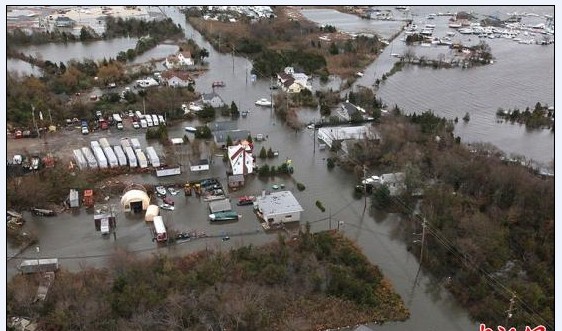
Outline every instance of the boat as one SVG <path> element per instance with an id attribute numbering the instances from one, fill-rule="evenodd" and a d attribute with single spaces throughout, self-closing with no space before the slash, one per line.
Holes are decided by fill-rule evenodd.
<path id="1" fill-rule="evenodd" d="M 175 208 L 174 206 L 164 203 L 160 204 L 159 207 L 160 209 L 173 211 Z"/>
<path id="2" fill-rule="evenodd" d="M 178 190 L 172 187 L 170 187 L 169 189 L 168 187 L 168 192 L 169 190 L 170 194 L 174 196 L 178 194 L 179 192 Z"/>
<path id="3" fill-rule="evenodd" d="M 249 111 L 242 111 L 241 114 L 241 116 L 245 118 L 246 116 L 247 118 L 248 112 Z"/>
<path id="4" fill-rule="evenodd" d="M 261 98 L 254 103 L 259 106 L 270 107 L 272 105 L 271 101 L 265 98 Z"/>
<path id="5" fill-rule="evenodd" d="M 272 184 L 272 189 L 276 190 L 279 189 L 279 185 L 275 184 L 273 186 Z"/>
<path id="6" fill-rule="evenodd" d="M 167 192 L 165 188 L 162 186 L 158 186 L 156 187 L 155 188 L 155 189 L 158 195 L 165 196 L 166 196 Z"/>
<path id="7" fill-rule="evenodd" d="M 240 206 L 247 205 L 251 205 L 255 201 L 255 197 L 253 196 L 243 196 L 241 197 L 240 197 L 237 204 Z"/>
<path id="8" fill-rule="evenodd" d="M 194 127 L 188 126 L 186 128 L 185 126 L 185 131 L 193 133 L 194 133 L 198 130 Z"/>
<path id="9" fill-rule="evenodd" d="M 194 102 L 190 102 L 188 105 L 184 104 L 182 104 L 182 109 L 184 112 L 184 114 L 188 114 L 191 112 L 197 112 L 202 110 L 203 108 L 202 106 Z"/>
<path id="10" fill-rule="evenodd" d="M 56 216 L 56 212 L 52 210 L 49 209 L 33 208 L 32 207 L 31 211 L 33 215 L 40 216 Z"/>
<path id="11" fill-rule="evenodd" d="M 357 72 L 356 75 L 358 77 L 362 77 L 365 75 L 361 72 Z"/>
<path id="12" fill-rule="evenodd" d="M 226 84 L 222 81 L 215 81 L 212 83 L 212 87 L 224 87 Z"/>
<path id="13" fill-rule="evenodd" d="M 224 211 L 213 213 L 209 215 L 210 222 L 219 221 L 239 220 L 240 216 L 236 211 L 229 210 L 231 211 Z"/>
<path id="14" fill-rule="evenodd" d="M 462 24 L 460 23 L 453 22 L 449 23 L 448 27 L 451 28 L 461 28 L 462 26 Z"/>

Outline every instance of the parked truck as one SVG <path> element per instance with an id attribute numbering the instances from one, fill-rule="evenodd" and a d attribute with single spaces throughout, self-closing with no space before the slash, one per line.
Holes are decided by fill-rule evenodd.
<path id="1" fill-rule="evenodd" d="M 166 242 L 168 238 L 165 225 L 164 224 L 162 216 L 154 216 L 153 221 L 155 237 L 155 240 L 159 242 Z"/>
<path id="2" fill-rule="evenodd" d="M 112 146 L 109 143 L 109 142 L 107 138 L 100 138 L 99 141 L 99 145 L 103 148 Z"/>
<path id="3" fill-rule="evenodd" d="M 141 145 L 138 139 L 136 138 L 132 138 L 128 141 L 130 141 L 131 146 L 134 150 L 139 149 L 141 149 Z"/>

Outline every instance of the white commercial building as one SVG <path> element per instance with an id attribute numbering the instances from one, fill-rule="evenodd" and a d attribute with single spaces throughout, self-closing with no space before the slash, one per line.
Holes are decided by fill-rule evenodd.
<path id="1" fill-rule="evenodd" d="M 258 214 L 265 221 L 270 225 L 280 225 L 286 223 L 299 222 L 301 217 L 301 213 L 303 210 L 299 203 L 290 191 L 281 191 L 279 192 L 275 192 L 265 195 L 265 194 L 257 198 L 256 202 Z"/>

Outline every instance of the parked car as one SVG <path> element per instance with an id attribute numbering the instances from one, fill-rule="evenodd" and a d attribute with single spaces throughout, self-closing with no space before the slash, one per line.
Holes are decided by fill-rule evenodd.
<path id="1" fill-rule="evenodd" d="M 132 124 L 133 128 L 138 129 L 140 128 L 140 126 L 138 122 L 134 121 Z"/>
<path id="2" fill-rule="evenodd" d="M 164 203 L 169 205 L 174 206 L 175 204 L 174 200 L 171 197 L 167 196 L 162 199 Z"/>
<path id="3" fill-rule="evenodd" d="M 81 133 L 84 135 L 90 134 L 89 133 L 88 127 L 83 126 L 82 128 L 81 126 Z"/>
<path id="4" fill-rule="evenodd" d="M 117 124 L 117 129 L 122 130 L 124 128 L 123 123 L 119 122 Z"/>
<path id="5" fill-rule="evenodd" d="M 165 188 L 166 187 L 161 186 L 157 186 L 155 189 L 157 194 L 162 196 L 166 196 L 167 192 Z"/>

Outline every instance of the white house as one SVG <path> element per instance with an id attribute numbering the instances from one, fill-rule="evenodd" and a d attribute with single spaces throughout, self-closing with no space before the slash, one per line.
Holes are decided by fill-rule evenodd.
<path id="1" fill-rule="evenodd" d="M 212 93 L 208 93 L 202 94 L 202 104 L 210 106 L 214 108 L 218 108 L 224 106 L 225 104 L 221 97 L 216 93 L 214 92 L 210 92 Z"/>
<path id="2" fill-rule="evenodd" d="M 405 174 L 401 172 L 393 173 L 382 174 L 380 177 L 380 183 L 387 186 L 390 192 L 390 196 L 395 196 L 399 194 L 406 189 L 404 181 L 405 181 Z"/>
<path id="3" fill-rule="evenodd" d="M 312 86 L 308 82 L 309 78 L 307 74 L 301 73 L 295 73 L 294 68 L 292 67 L 285 67 L 284 72 L 277 74 L 277 82 L 280 87 L 286 92 L 291 93 L 298 93 L 304 89 L 312 90 Z"/>
<path id="4" fill-rule="evenodd" d="M 175 68 L 179 68 L 187 66 L 193 66 L 194 62 L 191 56 L 191 53 L 187 51 L 182 51 L 184 52 L 178 52 L 178 54 L 172 55 L 166 57 L 165 66 L 170 69 Z"/>
<path id="5" fill-rule="evenodd" d="M 299 203 L 290 191 L 281 191 L 275 192 L 266 195 L 264 194 L 256 199 L 257 211 L 259 216 L 270 225 L 281 225 L 285 223 L 299 222 L 301 217 L 301 213 L 303 209 Z"/>
<path id="6" fill-rule="evenodd" d="M 182 71 L 173 71 L 169 70 L 162 73 L 161 76 L 168 86 L 173 87 L 185 87 L 189 86 L 189 84 L 193 82 L 193 80 L 189 74 L 189 73 Z"/>
<path id="7" fill-rule="evenodd" d="M 228 147 L 228 156 L 232 171 L 232 175 L 244 175 L 248 174 L 253 173 L 254 163 L 254 159 L 252 155 L 252 150 L 250 145 L 246 142 L 237 145 Z"/>

